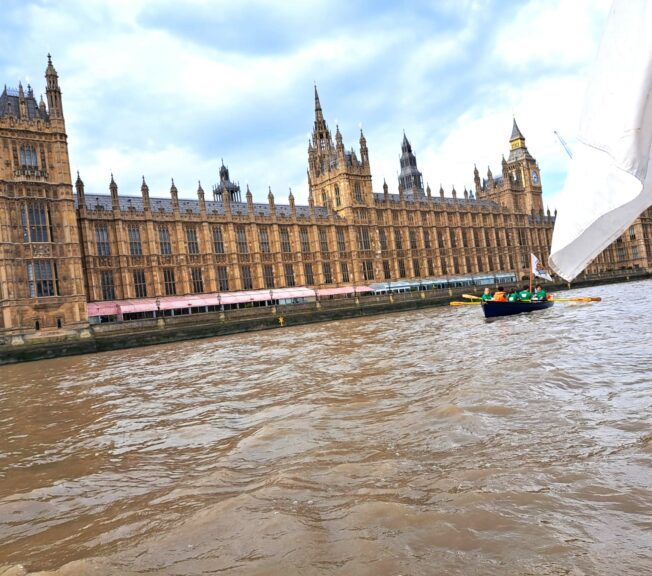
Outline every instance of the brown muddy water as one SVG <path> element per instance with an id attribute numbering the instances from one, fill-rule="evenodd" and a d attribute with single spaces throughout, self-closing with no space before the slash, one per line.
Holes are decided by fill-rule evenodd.
<path id="1" fill-rule="evenodd" d="M 652 281 L 591 288 L 581 294 L 603 296 L 599 305 L 557 305 L 550 310 L 485 322 L 478 307 L 443 308 L 0 367 L 0 565 L 59 574 L 228 575 L 642 575 L 652 571 Z"/>

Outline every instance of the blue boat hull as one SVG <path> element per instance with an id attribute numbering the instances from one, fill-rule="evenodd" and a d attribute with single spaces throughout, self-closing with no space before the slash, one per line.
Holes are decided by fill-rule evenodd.
<path id="1" fill-rule="evenodd" d="M 487 301 L 482 303 L 482 308 L 486 318 L 491 318 L 541 310 L 552 307 L 555 303 L 552 301 L 530 302 L 511 302 Z"/>

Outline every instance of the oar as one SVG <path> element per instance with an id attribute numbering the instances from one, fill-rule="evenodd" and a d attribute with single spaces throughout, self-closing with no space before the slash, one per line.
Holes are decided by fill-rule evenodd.
<path id="1" fill-rule="evenodd" d="M 603 299 L 600 297 L 575 297 L 573 298 L 553 298 L 552 301 L 557 302 L 599 302 Z"/>
<path id="2" fill-rule="evenodd" d="M 476 300 L 481 300 L 481 297 L 476 296 L 474 295 L 466 294 L 462 294 L 462 297 L 467 299 Z"/>
<path id="3" fill-rule="evenodd" d="M 453 301 L 448 304 L 451 306 L 455 306 L 474 305 L 478 305 L 481 303 L 478 301 L 467 302 L 461 301 Z"/>

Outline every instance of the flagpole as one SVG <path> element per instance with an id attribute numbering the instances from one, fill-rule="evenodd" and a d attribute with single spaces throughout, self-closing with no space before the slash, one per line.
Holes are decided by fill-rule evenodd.
<path id="1" fill-rule="evenodd" d="M 532 256 L 531 254 L 530 261 L 530 265 L 529 284 L 529 290 L 530 294 L 532 292 L 533 272 L 533 267 Z"/>

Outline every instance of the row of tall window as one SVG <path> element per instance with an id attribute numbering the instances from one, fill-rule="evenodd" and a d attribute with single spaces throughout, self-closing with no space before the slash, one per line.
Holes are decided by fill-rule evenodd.
<path id="1" fill-rule="evenodd" d="M 43 267 L 43 261 L 29 265 L 28 274 L 30 278 L 30 291 L 34 286 L 32 296 L 56 295 L 59 285 L 54 283 L 53 269 L 49 267 Z M 99 277 L 102 300 L 113 300 L 117 297 L 113 271 L 102 270 Z M 145 269 L 132 270 L 132 279 L 136 298 L 144 298 L 154 296 L 148 292 Z M 178 295 L 176 270 L 172 268 L 162 268 L 163 291 L 166 296 Z M 205 289 L 203 273 L 201 267 L 190 267 L 190 281 L 192 293 L 203 293 Z M 230 283 L 228 267 L 224 266 L 216 266 L 216 272 L 218 291 L 228 291 L 234 287 Z M 254 280 L 251 267 L 243 264 L 240 268 L 241 289 L 248 290 L 254 289 Z M 275 279 L 274 269 L 273 265 L 262 265 L 263 286 L 268 289 L 273 289 L 277 287 Z M 295 265 L 287 263 L 283 267 L 283 278 L 285 287 L 296 287 L 295 272 Z M 306 285 L 315 285 L 314 271 L 312 263 L 306 263 L 303 267 L 304 276 Z M 333 284 L 332 267 L 330 263 L 323 263 L 322 268 L 325 284 Z M 340 267 L 342 282 L 349 282 L 349 271 L 347 262 L 341 262 Z M 369 279 L 373 279 L 373 268 L 370 263 L 371 275 Z"/>
<path id="2" fill-rule="evenodd" d="M 29 204 L 22 206 L 21 216 L 24 240 L 34 242 L 50 242 L 53 235 L 50 224 L 49 209 L 45 204 Z M 480 234 L 478 230 L 461 230 L 449 229 L 447 235 L 444 230 L 436 230 L 436 243 L 439 249 L 446 248 L 446 235 L 450 248 L 458 248 L 460 236 L 464 247 L 480 246 Z M 111 256 L 108 224 L 98 223 L 95 227 L 96 250 L 98 256 Z M 127 226 L 129 249 L 130 256 L 139 256 L 143 254 L 140 226 L 136 224 Z M 197 228 L 192 226 L 184 226 L 187 254 L 196 255 L 201 254 Z M 485 246 L 505 246 L 511 244 L 511 233 L 507 230 L 506 243 L 497 229 L 491 230 L 483 229 Z M 172 246 L 169 228 L 165 225 L 158 225 L 159 252 L 163 255 L 172 255 Z M 248 254 L 250 250 L 248 232 L 246 226 L 235 226 L 237 253 Z M 216 225 L 212 229 L 213 253 L 225 255 L 226 251 L 222 228 Z M 357 246 L 359 250 L 370 250 L 372 246 L 369 227 L 358 227 L 357 232 Z M 288 254 L 293 252 L 289 227 L 281 226 L 279 230 L 281 252 Z M 269 254 L 271 250 L 268 226 L 259 226 L 258 231 L 260 251 Z M 303 254 L 312 252 L 308 227 L 302 226 L 299 229 L 299 248 Z M 324 253 L 329 252 L 328 234 L 325 228 L 318 228 L 319 249 Z M 345 229 L 337 227 L 336 232 L 337 249 L 341 254 L 346 252 Z M 394 248 L 401 251 L 405 246 L 403 229 L 394 228 Z M 419 248 L 418 230 L 410 229 L 408 233 L 408 246 L 413 250 Z M 386 228 L 380 228 L 378 232 L 381 251 L 389 248 Z M 423 247 L 428 249 L 432 248 L 430 230 L 422 230 Z M 525 230 L 517 229 L 518 242 L 522 245 L 528 245 Z"/>
<path id="3" fill-rule="evenodd" d="M 46 260 L 32 262 L 28 264 L 28 280 L 31 297 L 56 296 L 59 292 L 55 262 Z M 439 273 L 435 268 L 432 257 L 425 260 L 426 269 L 422 271 L 422 262 L 417 257 L 411 260 L 412 270 L 408 270 L 407 265 L 411 262 L 399 257 L 397 261 L 398 278 L 419 277 L 424 271 L 429 276 L 434 276 Z M 466 255 L 460 263 L 460 257 L 452 256 L 452 269 L 449 270 L 446 257 L 440 259 L 440 274 L 472 272 L 472 258 Z M 100 271 L 100 278 L 102 300 L 112 300 L 116 298 L 113 271 Z M 164 294 L 168 296 L 178 295 L 176 271 L 174 268 L 162 268 L 162 274 Z M 141 269 L 132 271 L 132 275 L 135 297 L 142 298 L 154 295 L 148 293 L 145 271 Z M 192 293 L 203 293 L 205 289 L 203 273 L 201 267 L 190 267 L 190 281 Z M 217 285 L 219 292 L 228 291 L 235 288 L 231 285 L 227 266 L 216 266 Z M 512 256 L 488 255 L 486 270 L 493 270 L 496 263 L 501 270 L 505 267 L 512 269 L 514 264 Z M 250 265 L 242 265 L 240 269 L 241 286 L 237 289 L 251 290 L 255 287 Z M 276 289 L 274 266 L 266 264 L 262 266 L 262 274 L 263 286 L 268 289 Z M 284 287 L 296 287 L 295 265 L 288 263 L 283 266 Z M 364 260 L 360 262 L 363 281 L 372 281 L 376 279 L 372 260 Z M 314 267 L 312 263 L 305 263 L 302 267 L 305 285 L 315 285 Z M 322 268 L 324 283 L 333 284 L 332 263 L 324 262 Z M 391 263 L 385 259 L 382 263 L 382 274 L 385 280 L 390 280 L 392 276 Z M 340 262 L 341 282 L 350 282 L 348 263 Z M 482 257 L 478 255 L 476 262 L 478 271 L 485 269 Z M 528 258 L 524 257 L 524 263 L 529 264 Z M 623 257 L 621 253 L 617 254 L 619 260 Z"/>
<path id="4" fill-rule="evenodd" d="M 98 256 L 111 256 L 111 249 L 108 225 L 104 223 L 96 223 L 95 230 L 96 252 Z M 140 225 L 134 224 L 127 227 L 130 256 L 139 256 L 143 254 Z M 170 231 L 167 225 L 158 225 L 158 235 L 159 251 L 161 255 L 172 255 L 172 248 Z M 185 233 L 187 254 L 200 254 L 200 248 L 197 229 L 192 226 L 185 226 Z M 235 226 L 237 252 L 241 254 L 249 254 L 249 242 L 246 226 Z M 212 231 L 213 252 L 217 254 L 226 254 L 223 231 L 221 227 L 215 226 Z M 258 231 L 260 251 L 264 253 L 270 253 L 271 249 L 268 226 L 259 226 Z M 292 253 L 292 246 L 289 227 L 279 227 L 281 253 Z M 303 226 L 299 228 L 300 249 L 304 253 L 310 253 L 309 229 Z M 38 234 L 38 238 L 47 237 L 47 229 L 41 224 L 40 213 L 30 216 L 30 220 L 35 222 L 32 234 Z M 329 245 L 327 231 L 321 227 L 318 232 L 320 251 L 329 252 Z M 338 228 L 336 233 L 339 252 L 346 252 L 346 246 L 344 230 Z M 30 228 L 24 223 L 24 233 L 28 239 Z M 23 219 L 27 222 L 26 214 Z M 37 241 L 49 241 L 47 240 L 33 240 Z M 46 222 L 43 215 L 43 222 Z"/>

